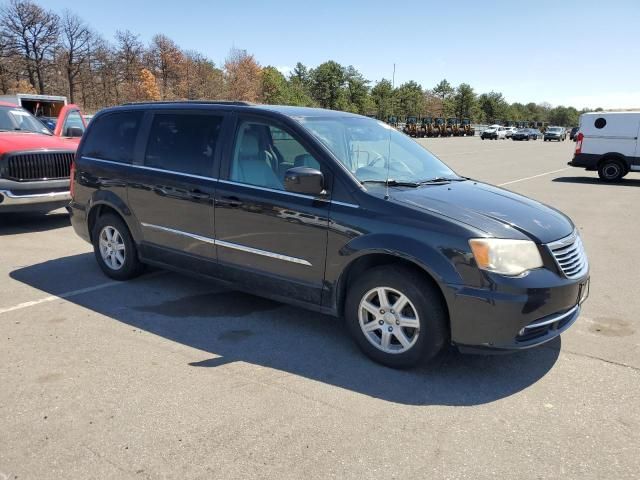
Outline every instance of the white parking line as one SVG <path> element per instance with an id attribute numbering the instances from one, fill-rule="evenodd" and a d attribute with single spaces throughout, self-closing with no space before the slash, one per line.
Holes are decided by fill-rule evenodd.
<path id="1" fill-rule="evenodd" d="M 41 304 L 54 301 L 60 299 L 65 299 L 117 285 L 124 285 L 125 283 L 118 281 L 111 281 L 93 286 L 49 296 L 37 300 L 25 302 L 9 307 L 0 308 L 0 315 L 7 313 L 27 308 Z M 144 278 L 151 278 L 167 273 L 164 271 L 158 271 L 145 275 Z"/>
<path id="2" fill-rule="evenodd" d="M 446 156 L 450 157 L 462 155 L 469 155 L 473 154 L 477 155 L 479 151 L 476 150 L 472 151 L 455 152 L 449 153 L 440 153 L 435 156 L 441 157 L 442 156 Z M 496 148 L 491 150 L 491 152 L 498 151 L 515 150 L 512 148 Z"/>
<path id="3" fill-rule="evenodd" d="M 59 299 L 63 299 L 98 290 L 122 283 L 117 281 L 111 281 L 105 283 L 68 292 L 57 295 L 53 295 L 36 300 L 22 303 L 10 307 L 0 308 L 0 315 L 6 313 L 27 308 L 44 303 L 50 302 Z"/>
<path id="4" fill-rule="evenodd" d="M 504 186 L 532 179 L 564 171 L 569 169 L 572 167 L 566 167 L 564 168 L 552 171 L 546 172 L 536 175 L 519 179 L 514 180 L 507 182 L 499 184 L 497 185 L 500 186 Z"/>

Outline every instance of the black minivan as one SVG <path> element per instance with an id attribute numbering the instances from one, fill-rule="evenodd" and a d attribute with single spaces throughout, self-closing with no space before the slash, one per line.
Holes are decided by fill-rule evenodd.
<path id="1" fill-rule="evenodd" d="M 577 318 L 589 290 L 589 266 L 581 240 L 571 220 L 558 211 L 522 196 L 456 174 L 419 144 L 381 121 L 349 113 L 319 109 L 224 102 L 162 102 L 126 105 L 101 111 L 91 122 L 80 145 L 72 171 L 71 221 L 76 232 L 94 246 L 95 258 L 106 275 L 119 280 L 133 278 L 147 264 L 218 279 L 232 287 L 343 318 L 358 346 L 374 360 L 393 367 L 409 366 L 432 357 L 448 343 L 466 351 L 515 350 L 543 344 L 567 329 Z"/>

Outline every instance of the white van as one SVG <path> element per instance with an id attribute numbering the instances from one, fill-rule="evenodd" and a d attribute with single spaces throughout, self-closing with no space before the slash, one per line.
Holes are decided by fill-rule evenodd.
<path id="1" fill-rule="evenodd" d="M 600 179 L 610 182 L 620 181 L 630 171 L 640 171 L 640 146 L 637 139 L 640 134 L 640 112 L 633 112 L 592 112 L 581 115 L 576 147 L 573 159 L 568 164 L 572 166 L 598 171 Z"/>

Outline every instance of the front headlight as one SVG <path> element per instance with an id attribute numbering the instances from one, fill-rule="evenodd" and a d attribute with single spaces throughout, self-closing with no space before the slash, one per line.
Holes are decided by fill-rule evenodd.
<path id="1" fill-rule="evenodd" d="M 479 239 L 470 239 L 469 243 L 477 264 L 479 268 L 485 270 L 504 275 L 515 276 L 520 275 L 529 270 L 544 266 L 543 265 L 542 259 L 535 243 L 528 240 L 520 240 L 485 238 Z"/>

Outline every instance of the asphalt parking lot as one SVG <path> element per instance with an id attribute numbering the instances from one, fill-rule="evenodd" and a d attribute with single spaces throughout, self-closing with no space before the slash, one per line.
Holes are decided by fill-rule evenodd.
<path id="1" fill-rule="evenodd" d="M 99 270 L 88 245 L 75 236 L 63 212 L 42 216 L 0 216 L 0 479 L 213 478 L 229 479 L 424 478 L 638 478 L 640 463 L 640 352 L 639 237 L 640 175 L 629 175 L 621 184 L 600 184 L 595 173 L 568 167 L 574 143 L 483 141 L 477 137 L 419 140 L 462 175 L 496 184 L 554 206 L 570 215 L 580 230 L 591 262 L 591 295 L 578 322 L 560 339 L 540 348 L 508 356 L 465 356 L 449 351 L 428 366 L 401 372 L 376 365 L 359 352 L 337 320 L 172 273 L 153 271 L 130 283 L 109 281 Z"/>

